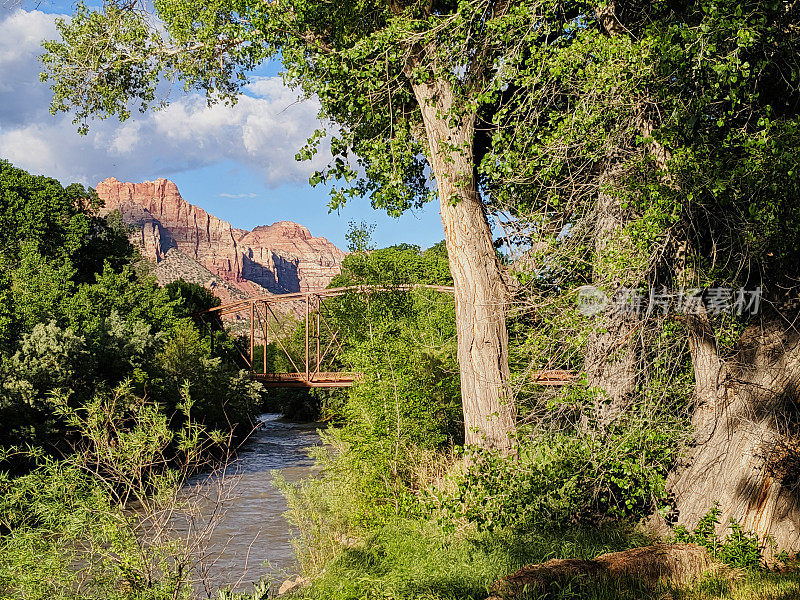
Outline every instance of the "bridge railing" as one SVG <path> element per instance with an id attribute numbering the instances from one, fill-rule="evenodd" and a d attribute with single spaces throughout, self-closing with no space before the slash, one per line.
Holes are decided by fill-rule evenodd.
<path id="1" fill-rule="evenodd" d="M 427 289 L 443 293 L 454 293 L 454 288 L 449 286 L 407 284 L 394 286 L 365 285 L 331 288 L 250 298 L 209 309 L 195 315 L 208 322 L 212 343 L 214 338 L 210 321 L 227 315 L 245 312 L 249 321 L 249 348 L 236 347 L 254 377 L 268 387 L 348 387 L 361 378 L 361 373 L 326 370 L 325 365 L 334 366 L 339 352 L 343 348 L 340 333 L 325 316 L 325 300 L 354 293 L 363 295 L 384 292 L 411 291 L 417 289 Z M 304 317 L 303 347 L 298 356 L 289 350 L 287 334 L 276 330 L 280 319 L 272 308 L 283 303 L 294 303 Z M 557 369 L 547 369 L 530 374 L 530 383 L 541 386 L 564 386 L 575 380 L 576 376 L 573 372 Z M 270 333 L 275 344 L 294 368 L 294 372 L 268 372 L 267 349 L 270 343 Z M 255 368 L 256 350 L 259 346 L 263 348 L 261 370 Z M 323 327 L 328 329 L 323 336 Z"/>

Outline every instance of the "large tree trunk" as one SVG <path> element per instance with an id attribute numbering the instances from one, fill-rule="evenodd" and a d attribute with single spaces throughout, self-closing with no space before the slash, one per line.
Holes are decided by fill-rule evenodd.
<path id="1" fill-rule="evenodd" d="M 508 337 L 505 318 L 506 308 L 506 292 L 484 207 L 476 187 L 473 152 L 474 116 L 462 116 L 454 126 L 452 112 L 454 95 L 448 82 L 441 80 L 412 84 L 421 109 L 428 142 L 430 164 L 437 181 L 441 214 L 455 291 L 455 306 L 462 399 L 465 424 L 465 444 L 507 450 L 512 446 L 516 414 L 510 387 L 507 349 Z"/>
<path id="2" fill-rule="evenodd" d="M 717 531 L 722 536 L 731 520 L 735 520 L 762 540 L 773 539 L 776 547 L 767 546 L 768 556 L 773 549 L 800 552 L 800 430 L 798 426 L 798 392 L 800 388 L 800 332 L 786 320 L 773 316 L 748 328 L 742 338 L 740 353 L 726 364 L 718 356 L 712 330 L 703 314 L 691 322 L 690 348 L 695 366 L 697 402 L 693 423 L 695 429 L 694 444 L 683 464 L 674 471 L 668 482 L 668 490 L 674 499 L 677 523 L 692 528 L 717 502 L 721 510 L 721 522 Z"/>
<path id="3" fill-rule="evenodd" d="M 706 312 L 688 317 L 689 345 L 695 376 L 694 442 L 684 462 L 673 471 L 666 484 L 676 509 L 674 521 L 691 529 L 718 502 L 722 517 L 716 533 L 723 536 L 731 520 L 735 520 L 762 540 L 773 539 L 777 550 L 800 551 L 800 367 L 800 335 L 795 320 L 774 315 L 750 327 L 742 337 L 739 355 L 728 363 L 719 356 L 714 333 Z M 610 36 L 625 34 L 626 29 L 619 21 L 616 2 L 609 2 L 595 11 L 602 26 Z M 668 168 L 669 151 L 653 140 L 649 149 L 665 180 L 669 180 Z M 689 249 L 689 238 L 676 240 L 683 253 L 676 261 L 677 279 L 694 283 L 696 278 L 682 264 Z M 653 125 L 643 116 L 639 128 L 643 138 L 652 138 Z"/>
<path id="4" fill-rule="evenodd" d="M 598 426 L 603 430 L 626 409 L 636 389 L 638 368 L 635 348 L 637 324 L 636 314 L 613 310 L 613 306 L 595 317 L 593 330 L 588 339 L 584 363 L 588 386 L 598 391 L 595 401 L 594 414 Z M 624 283 L 614 265 L 609 264 L 620 251 L 624 251 L 624 238 L 625 214 L 619 196 L 615 191 L 623 174 L 622 166 L 609 157 L 601 175 L 595 215 L 594 237 L 593 284 L 611 295 Z"/>

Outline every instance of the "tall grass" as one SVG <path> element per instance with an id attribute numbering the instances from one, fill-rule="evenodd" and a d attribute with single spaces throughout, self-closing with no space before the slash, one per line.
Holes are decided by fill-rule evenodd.
<path id="1" fill-rule="evenodd" d="M 651 541 L 640 533 L 620 527 L 577 529 L 522 535 L 501 532 L 446 535 L 430 524 L 401 520 L 386 526 L 363 542 L 344 549 L 319 574 L 305 594 L 309 600 L 364 600 L 381 599 L 404 600 L 486 600 L 493 582 L 525 565 L 555 558 L 593 558 L 600 554 L 642 545 Z M 800 574 L 748 573 L 735 572 L 731 575 L 707 579 L 687 589 L 648 589 L 634 582 L 620 582 L 577 579 L 560 584 L 547 591 L 523 595 L 521 599 L 556 600 L 800 600 Z"/>
<path id="2" fill-rule="evenodd" d="M 521 536 L 503 532 L 444 534 L 433 523 L 399 519 L 377 531 L 362 542 L 341 549 L 337 556 L 321 570 L 307 594 L 307 598 L 349 600 L 372 598 L 413 599 L 449 599 L 486 598 L 493 582 L 525 565 L 554 558 L 573 557 L 591 558 L 601 553 L 619 550 L 646 543 L 644 536 L 619 528 L 575 530 Z"/>

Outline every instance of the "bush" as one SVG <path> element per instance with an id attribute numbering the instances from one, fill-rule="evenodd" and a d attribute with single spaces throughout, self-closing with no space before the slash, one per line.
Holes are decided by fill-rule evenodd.
<path id="1" fill-rule="evenodd" d="M 676 541 L 698 544 L 708 549 L 715 558 L 730 566 L 756 572 L 764 567 L 760 544 L 756 535 L 746 532 L 736 520 L 731 520 L 728 526 L 730 531 L 724 540 L 720 539 L 716 533 L 716 529 L 720 522 L 721 512 L 717 504 L 707 514 L 702 517 L 695 528 L 690 532 L 683 526 L 676 527 L 674 531 L 674 537 Z"/>
<path id="2" fill-rule="evenodd" d="M 445 526 L 451 528 L 463 521 L 474 523 L 481 529 L 491 530 L 505 528 L 523 531 L 602 521 L 611 518 L 640 518 L 657 508 L 664 495 L 664 482 L 669 467 L 677 455 L 673 438 L 665 434 L 659 423 L 648 423 L 631 416 L 630 421 L 618 423 L 602 435 L 589 433 L 581 429 L 522 431 L 516 456 L 506 456 L 490 450 L 466 449 L 466 468 L 451 477 L 457 492 L 438 492 L 430 501 L 432 509 L 437 510 Z"/>
<path id="3" fill-rule="evenodd" d="M 259 411 L 263 385 L 250 379 L 248 374 L 223 363 L 219 357 L 211 358 L 206 340 L 201 340 L 199 332 L 190 322 L 182 322 L 165 343 L 163 349 L 156 358 L 156 362 L 164 372 L 164 378 L 159 395 L 177 400 L 177 393 L 184 384 L 191 390 L 197 418 L 208 426 L 227 430 L 236 429 L 249 431 L 252 426 L 252 416 Z"/>
<path id="4" fill-rule="evenodd" d="M 58 418 L 55 412 L 52 397 L 53 391 L 69 395 L 76 389 L 86 389 L 86 366 L 87 352 L 84 339 L 69 328 L 63 330 L 52 321 L 47 324 L 38 323 L 30 333 L 24 335 L 15 354 L 9 357 L 0 356 L 0 373 L 2 380 L 0 387 L 0 441 L 2 445 L 43 443 L 52 432 L 57 431 Z"/>
<path id="5" fill-rule="evenodd" d="M 195 424 L 190 417 L 192 399 L 185 393 L 181 409 L 185 412 L 184 426 L 175 432 L 158 406 L 133 394 L 125 384 L 111 393 L 100 393 L 80 409 L 71 408 L 62 396 L 53 400 L 75 436 L 73 453 L 61 460 L 30 451 L 38 466 L 16 479 L 0 473 L 0 596 L 48 600 L 80 598 L 87 600 L 172 600 L 191 597 L 196 548 L 206 539 L 207 531 L 193 529 L 184 539 L 172 534 L 173 519 L 193 513 L 197 499 L 180 492 L 187 475 L 201 466 L 208 449 L 223 442 L 223 437 Z"/>
<path id="6" fill-rule="evenodd" d="M 325 416 L 341 427 L 328 429 L 323 438 L 327 445 L 316 453 L 317 463 L 322 469 L 321 477 L 294 485 L 280 483 L 290 502 L 293 520 L 300 532 L 299 557 L 312 570 L 319 568 L 336 552 L 342 540 L 361 538 L 403 517 L 425 518 L 425 507 L 419 500 L 433 473 L 441 475 L 451 464 L 447 452 L 463 439 L 463 430 L 452 296 L 424 290 L 409 292 L 378 292 L 368 296 L 348 295 L 326 303 L 329 311 L 326 317 L 340 333 L 343 347 L 338 356 L 344 369 L 362 373 L 364 378 L 342 394 L 325 396 Z M 372 283 L 373 272 L 385 267 L 383 282 L 399 283 L 409 270 L 418 274 L 428 260 L 441 267 L 441 256 L 428 250 L 420 259 L 419 249 L 404 246 L 367 256 L 347 257 L 342 283 Z M 409 266 L 403 260 L 416 257 Z"/>

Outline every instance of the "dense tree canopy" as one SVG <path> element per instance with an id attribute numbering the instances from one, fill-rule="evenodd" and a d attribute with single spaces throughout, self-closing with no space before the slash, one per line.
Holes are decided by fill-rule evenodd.
<path id="1" fill-rule="evenodd" d="M 156 105 L 161 78 L 177 78 L 216 99 L 233 100 L 252 66 L 276 54 L 283 60 L 287 82 L 320 99 L 321 117 L 336 124 L 329 166 L 311 180 L 331 184 L 333 208 L 354 194 L 370 196 L 374 206 L 396 214 L 438 196 L 456 297 L 460 373 L 466 442 L 508 450 L 517 417 L 511 390 L 526 394 L 526 414 L 588 436 L 609 436 L 638 415 L 649 426 L 681 421 L 691 411 L 695 437 L 686 465 L 672 473 L 670 507 L 680 522 L 695 521 L 718 499 L 725 519 L 736 519 L 796 549 L 800 501 L 795 487 L 798 439 L 796 395 L 800 358 L 800 338 L 796 326 L 800 236 L 798 128 L 800 124 L 799 9 L 794 3 L 721 0 L 564 2 L 536 1 L 387 2 L 278 0 L 272 3 L 160 0 L 151 16 L 142 4 L 109 2 L 100 13 L 80 7 L 72 21 L 60 25 L 62 40 L 47 43 L 44 59 L 57 110 L 76 109 L 79 123 L 91 115 L 128 117 L 131 108 Z M 487 217 L 505 214 L 506 240 L 524 247 L 515 306 L 534 310 L 514 315 L 515 370 L 522 381 L 541 367 L 568 367 L 583 376 L 556 402 L 532 382 L 513 381 L 507 363 L 507 279 L 497 259 Z M 695 307 L 692 312 L 606 310 L 589 319 L 574 312 L 574 297 L 587 283 L 609 294 L 630 293 L 637 303 L 661 295 Z M 729 303 L 738 288 L 761 292 L 763 310 L 717 311 L 720 289 Z M 309 158 L 319 149 L 320 133 L 299 154 Z M 685 393 L 687 379 L 693 379 L 694 394 Z"/>
<path id="2" fill-rule="evenodd" d="M 140 394 L 151 394 L 171 419 L 182 401 L 181 390 L 187 379 L 194 394 L 196 417 L 215 427 L 246 425 L 260 401 L 257 388 L 233 368 L 210 356 L 209 349 L 187 317 L 220 301 L 200 286 L 179 282 L 163 288 L 145 272 L 118 216 L 112 213 L 107 220 L 96 214 L 100 204 L 94 192 L 77 185 L 62 187 L 55 179 L 31 175 L 0 160 L 0 262 L 3 266 L 0 284 L 0 445 L 9 446 L 32 443 L 51 449 L 63 449 L 65 426 L 58 404 L 63 397 L 74 407 L 80 406 L 128 381 Z"/>

